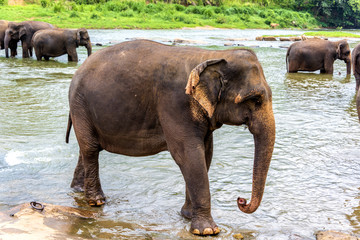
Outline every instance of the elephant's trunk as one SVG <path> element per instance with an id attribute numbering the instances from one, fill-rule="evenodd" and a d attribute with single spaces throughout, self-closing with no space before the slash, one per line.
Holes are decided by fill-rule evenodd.
<path id="1" fill-rule="evenodd" d="M 92 52 L 92 46 L 90 40 L 86 46 L 88 55 L 89 56 L 90 56 Z"/>
<path id="2" fill-rule="evenodd" d="M 350 61 L 351 57 L 348 61 L 346 61 L 347 75 L 350 75 L 351 73 L 351 59 Z"/>
<path id="3" fill-rule="evenodd" d="M 255 146 L 255 150 L 253 172 L 253 179 L 251 200 L 249 204 L 247 204 L 245 198 L 238 198 L 238 206 L 241 211 L 245 213 L 252 213 L 257 210 L 261 202 L 264 191 L 266 179 L 268 171 L 272 156 L 275 140 L 275 122 L 272 109 L 271 100 L 264 109 L 254 116 L 252 120 L 250 120 L 249 129 L 254 137 Z"/>
<path id="4" fill-rule="evenodd" d="M 7 32 L 9 31 L 6 31 L 4 41 L 5 52 L 6 58 L 9 58 L 9 45 L 11 38 L 9 33 Z"/>

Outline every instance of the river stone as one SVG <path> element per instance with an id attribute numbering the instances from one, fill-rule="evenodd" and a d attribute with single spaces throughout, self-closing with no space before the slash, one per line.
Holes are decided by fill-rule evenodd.
<path id="1" fill-rule="evenodd" d="M 316 234 L 317 240 L 360 240 L 360 238 L 344 233 L 334 231 L 330 230 L 328 231 L 321 231 Z"/>
<path id="2" fill-rule="evenodd" d="M 98 213 L 91 211 L 84 210 L 71 207 L 62 206 L 42 203 L 44 207 L 42 211 L 33 209 L 28 202 L 9 210 L 9 214 L 0 214 L 0 240 L 21 239 L 28 239 L 26 240 L 35 239 L 70 239 L 69 236 L 68 234 L 74 230 L 74 226 L 78 222 L 85 221 L 82 219 L 94 219 L 98 217 Z M 72 236 L 71 239 L 82 239 L 74 236 Z"/>

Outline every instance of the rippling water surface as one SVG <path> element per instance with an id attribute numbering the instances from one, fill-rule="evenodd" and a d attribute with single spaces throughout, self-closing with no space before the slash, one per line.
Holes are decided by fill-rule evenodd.
<path id="1" fill-rule="evenodd" d="M 263 67 L 266 78 L 273 91 L 273 105 L 277 129 L 276 143 L 262 204 L 254 214 L 247 215 L 238 210 L 235 199 L 239 196 L 250 198 L 254 147 L 252 136 L 244 127 L 224 126 L 214 133 L 214 158 L 209 174 L 212 198 L 212 215 L 222 230 L 221 234 L 213 239 L 233 239 L 232 234 L 241 233 L 248 239 L 314 239 L 315 231 L 331 229 L 360 235 L 360 126 L 357 116 L 355 102 L 355 80 L 353 76 L 346 78 L 346 67 L 344 62 L 336 60 L 333 75 L 321 75 L 317 73 L 286 74 L 285 65 L 286 42 L 256 42 L 254 37 L 264 34 L 302 33 L 298 31 L 231 30 L 89 30 L 92 42 L 103 44 L 92 48 L 94 52 L 109 45 L 136 38 L 146 38 L 169 44 L 176 38 L 192 40 L 191 44 L 206 48 L 225 49 L 224 45 L 229 43 L 245 45 L 254 49 Z M 2 50 L 0 54 L 0 211 L 5 211 L 13 206 L 34 200 L 55 204 L 87 208 L 82 194 L 72 192 L 69 186 L 77 160 L 78 148 L 73 131 L 69 144 L 65 144 L 65 133 L 67 124 L 68 106 L 67 94 L 72 75 L 86 58 L 86 49 L 79 47 L 78 51 L 80 63 L 68 63 L 66 55 L 47 62 L 38 62 L 34 59 L 6 59 Z M 107 204 L 101 208 L 91 209 L 102 213 L 98 220 L 85 220 L 73 223 L 69 230 L 69 236 L 78 236 L 86 238 L 183 239 L 193 239 L 189 232 L 190 223 L 178 214 L 184 200 L 184 182 L 179 169 L 167 152 L 147 157 L 133 158 L 102 152 L 100 156 L 100 173 L 103 189 L 107 197 Z M 349 39 L 351 49 L 357 44 L 355 40 Z"/>

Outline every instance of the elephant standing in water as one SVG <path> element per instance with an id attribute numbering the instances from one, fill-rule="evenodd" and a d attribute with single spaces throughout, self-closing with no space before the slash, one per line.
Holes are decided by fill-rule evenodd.
<path id="1" fill-rule="evenodd" d="M 50 29 L 40 30 L 35 33 L 32 39 L 32 44 L 34 48 L 36 56 L 39 61 L 44 57 L 46 61 L 51 57 L 57 57 L 68 53 L 68 61 L 78 61 L 78 56 L 76 50 L 77 46 L 86 46 L 89 57 L 91 54 L 92 48 L 90 39 L 87 30 L 83 28 L 75 30 L 61 29 Z"/>
<path id="2" fill-rule="evenodd" d="M 351 58 L 350 49 L 348 44 L 346 40 L 341 40 L 336 42 L 332 42 L 327 40 L 319 39 L 309 39 L 307 40 L 293 43 L 288 49 L 286 57 L 287 72 L 291 73 L 295 73 L 298 71 L 313 71 L 320 70 L 321 73 L 333 74 L 333 64 L 336 59 L 344 60 L 346 64 L 347 68 L 347 75 L 351 74 Z"/>
<path id="3" fill-rule="evenodd" d="M 353 72 L 356 82 L 356 94 L 357 92 L 356 100 L 357 110 L 359 119 L 360 121 L 360 95 L 359 91 L 360 81 L 360 44 L 356 45 L 352 52 L 352 56 Z"/>
<path id="4" fill-rule="evenodd" d="M 115 153 L 131 156 L 146 156 L 168 150 L 180 168 L 186 184 L 186 199 L 181 211 L 183 216 L 192 220 L 190 232 L 199 235 L 213 235 L 221 232 L 212 218 L 208 173 L 213 153 L 213 131 L 225 124 L 240 126 L 246 124 L 254 137 L 255 147 L 252 193 L 250 204 L 243 198 L 238 198 L 237 203 L 240 210 L 246 213 L 253 213 L 259 206 L 262 198 L 275 140 L 275 124 L 272 106 L 272 92 L 265 79 L 262 68 L 254 52 L 244 49 L 220 50 L 206 50 L 198 48 L 169 46 L 145 40 L 137 40 L 123 43 L 102 49 L 86 59 L 73 76 L 69 91 L 70 112 L 66 138 L 67 143 L 72 125 L 80 148 L 80 154 L 71 186 L 76 189 L 85 191 L 85 195 L 90 205 L 97 206 L 105 203 L 105 197 L 100 184 L 98 159 L 100 151 L 105 150 Z"/>
<path id="5" fill-rule="evenodd" d="M 5 39 L 6 33 L 8 30 L 8 24 L 10 23 L 12 23 L 5 20 L 0 20 L 0 50 L 5 49 Z M 10 42 L 9 40 L 8 47 L 10 48 L 11 52 L 11 57 L 15 57 L 17 54 L 17 41 L 11 40 Z M 6 52 L 6 57 L 8 57 L 8 52 Z"/>
<path id="6" fill-rule="evenodd" d="M 23 21 L 25 22 L 15 23 L 9 23 L 8 28 L 6 31 L 5 38 L 5 47 L 6 57 L 8 57 L 8 49 L 10 46 L 10 42 L 16 42 L 16 43 L 21 40 L 22 46 L 22 54 L 23 58 L 27 58 L 31 56 L 32 56 L 32 46 L 31 41 L 33 36 L 36 31 L 43 29 L 54 28 L 54 26 L 50 24 L 45 22 L 31 21 Z"/>

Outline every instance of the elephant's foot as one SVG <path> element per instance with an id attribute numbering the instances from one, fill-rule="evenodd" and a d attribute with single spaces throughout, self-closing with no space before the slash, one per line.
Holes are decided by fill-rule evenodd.
<path id="1" fill-rule="evenodd" d="M 215 223 L 211 217 L 210 218 L 206 218 L 198 217 L 194 219 L 192 219 L 192 222 L 190 231 L 192 234 L 204 236 L 209 235 L 216 235 L 220 233 L 220 230 Z"/>
<path id="2" fill-rule="evenodd" d="M 105 204 L 106 200 L 105 202 L 105 197 L 103 195 L 99 194 L 94 198 L 88 198 L 88 204 L 92 207 L 98 207 Z"/>
<path id="3" fill-rule="evenodd" d="M 192 217 L 192 207 L 190 203 L 189 205 L 186 201 L 181 209 L 181 215 L 184 217 L 188 219 L 191 219 Z"/>

